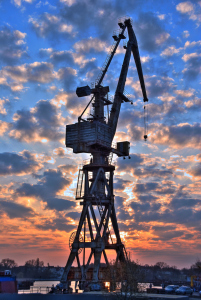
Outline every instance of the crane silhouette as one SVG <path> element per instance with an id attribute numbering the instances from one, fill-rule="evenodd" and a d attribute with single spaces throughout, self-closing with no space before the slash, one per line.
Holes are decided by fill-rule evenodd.
<path id="1" fill-rule="evenodd" d="M 126 250 L 121 240 L 114 204 L 113 177 L 115 167 L 112 163 L 112 158 L 113 152 L 120 157 L 129 156 L 130 144 L 128 141 L 122 142 L 117 142 L 116 146 L 113 145 L 113 140 L 116 130 L 122 102 L 132 102 L 125 92 L 125 84 L 132 51 L 136 66 L 142 91 L 144 103 L 148 101 L 145 86 L 141 64 L 137 41 L 132 25 L 132 20 L 129 18 L 125 18 L 118 23 L 120 29 L 119 33 L 113 35 L 114 43 L 97 79 L 93 88 L 86 86 L 77 88 L 76 93 L 78 97 L 82 97 L 92 95 L 91 99 L 82 113 L 78 118 L 78 122 L 74 124 L 66 126 L 66 147 L 72 148 L 74 153 L 90 153 L 91 157 L 90 161 L 85 163 L 79 170 L 76 193 L 76 199 L 81 201 L 80 203 L 83 207 L 78 226 L 76 231 L 71 234 L 69 246 L 71 250 L 61 281 L 66 288 L 67 286 L 69 273 L 75 258 L 80 272 L 79 278 L 80 283 L 85 283 L 87 279 L 87 274 L 92 258 L 94 262 L 91 282 L 99 282 L 99 270 L 102 254 L 107 265 L 109 265 L 106 250 L 114 250 L 116 253 L 116 261 L 124 262 L 127 258 Z M 127 44 L 123 45 L 126 51 L 113 101 L 108 97 L 109 90 L 109 86 L 103 86 L 102 82 L 114 55 L 121 40 L 126 38 L 124 33 L 127 28 L 129 38 Z M 93 110 L 89 118 L 85 119 L 82 117 L 90 104 Z M 112 106 L 107 120 L 104 114 L 104 107 Z M 83 248 L 83 264 L 81 265 L 79 254 Z M 85 263 L 86 249 L 90 253 Z M 111 226 L 114 233 L 112 237 L 111 233 Z M 147 137 L 146 131 L 144 135 L 145 141 Z M 88 238 L 85 237 L 88 232 Z"/>

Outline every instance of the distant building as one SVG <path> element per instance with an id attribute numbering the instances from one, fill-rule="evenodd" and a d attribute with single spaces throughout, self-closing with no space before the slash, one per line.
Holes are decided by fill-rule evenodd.
<path id="1" fill-rule="evenodd" d="M 11 271 L 10 270 L 0 271 L 0 293 L 17 293 L 17 284 L 16 277 L 11 275 Z"/>

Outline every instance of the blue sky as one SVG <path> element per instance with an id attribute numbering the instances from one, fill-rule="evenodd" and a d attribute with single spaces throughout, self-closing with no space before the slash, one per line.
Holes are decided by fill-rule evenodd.
<path id="1" fill-rule="evenodd" d="M 131 95 L 134 105 L 123 104 L 120 115 L 115 141 L 126 140 L 131 141 L 131 160 L 116 159 L 115 183 L 116 207 L 122 237 L 128 250 L 132 255 L 132 259 L 137 259 L 142 263 L 153 264 L 160 260 L 179 267 L 190 266 L 200 254 L 201 242 L 200 223 L 201 211 L 200 207 L 201 167 L 200 85 L 201 61 L 200 46 L 201 1 L 148 1 L 128 0 L 124 1 L 60 0 L 48 1 L 26 0 L 0 0 L 1 23 L 0 34 L 0 138 L 1 142 L 0 163 L 1 189 L 0 208 L 1 224 L 0 259 L 8 256 L 20 263 L 37 256 L 46 263 L 64 265 L 69 254 L 68 239 L 71 232 L 76 229 L 81 209 L 78 202 L 74 200 L 78 166 L 87 155 L 74 155 L 70 149 L 65 149 L 65 125 L 75 123 L 90 98 L 78 98 L 75 93 L 77 87 L 95 82 L 113 41 L 113 31 L 118 29 L 118 19 L 127 15 L 133 19 L 133 26 L 138 42 L 149 103 L 148 108 L 149 137 L 147 142 L 143 142 L 143 101 L 134 61 L 131 59 L 126 85 L 126 89 Z M 125 51 L 121 43 L 105 77 L 104 85 L 110 85 L 110 94 L 114 94 Z"/>

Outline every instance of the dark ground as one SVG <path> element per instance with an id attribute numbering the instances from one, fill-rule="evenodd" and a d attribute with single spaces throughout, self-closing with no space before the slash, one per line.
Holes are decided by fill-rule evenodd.
<path id="1" fill-rule="evenodd" d="M 41 300 L 65 300 L 63 299 L 70 300 L 107 300 L 109 298 L 105 296 L 106 295 L 88 294 L 53 294 L 55 295 L 49 294 L 0 294 L 0 300 L 36 300 L 34 299 Z M 114 300 L 115 298 L 110 296 L 109 299 Z"/>
<path id="2" fill-rule="evenodd" d="M 79 293 L 81 294 L 0 294 L 0 300 L 52 300 L 102 300 L 114 300 L 117 298 L 113 295 L 106 295 L 108 294 L 102 295 L 93 293 L 91 294 L 83 294 Z M 138 300 L 189 300 L 189 298 L 188 296 L 165 295 L 164 294 L 158 295 L 160 294 L 155 294 L 149 295 L 151 294 L 147 295 L 148 296 L 138 298 Z M 190 300 L 198 300 L 197 298 L 191 298 Z"/>

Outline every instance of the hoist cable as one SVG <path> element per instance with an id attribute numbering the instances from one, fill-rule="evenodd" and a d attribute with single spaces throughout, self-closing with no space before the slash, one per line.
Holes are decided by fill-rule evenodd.
<path id="1" fill-rule="evenodd" d="M 145 104 L 144 106 L 144 135 L 146 135 L 146 119 L 145 108 Z"/>
<path id="2" fill-rule="evenodd" d="M 147 106 L 146 113 L 147 111 L 146 117 L 147 115 L 146 124 L 147 134 L 148 136 L 148 104 Z"/>

